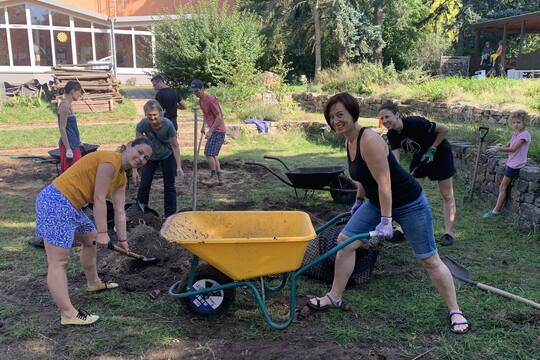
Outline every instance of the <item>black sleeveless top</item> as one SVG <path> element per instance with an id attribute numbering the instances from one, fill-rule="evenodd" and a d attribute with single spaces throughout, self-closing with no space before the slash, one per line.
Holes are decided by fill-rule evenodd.
<path id="1" fill-rule="evenodd" d="M 390 172 L 392 197 L 392 207 L 397 208 L 405 205 L 415 200 L 420 196 L 422 189 L 418 183 L 396 160 L 391 151 L 389 151 L 388 160 Z M 378 189 L 378 186 L 369 169 L 366 162 L 362 159 L 360 149 L 360 141 L 363 133 L 366 128 L 361 128 L 358 136 L 356 154 L 354 161 L 352 161 L 349 152 L 349 148 L 347 145 L 347 155 L 350 175 L 352 179 L 361 183 L 365 190 L 367 199 L 380 209 Z"/>

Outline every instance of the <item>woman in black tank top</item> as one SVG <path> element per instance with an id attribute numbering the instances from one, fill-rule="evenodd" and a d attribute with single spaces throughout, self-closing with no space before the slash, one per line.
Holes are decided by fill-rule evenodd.
<path id="1" fill-rule="evenodd" d="M 413 248 L 413 252 L 426 271 L 448 307 L 450 330 L 456 333 L 465 333 L 469 329 L 468 324 L 458 307 L 454 285 L 451 274 L 438 255 L 434 237 L 431 210 L 419 184 L 415 180 L 396 160 L 382 137 L 371 129 L 361 127 L 357 122 L 360 111 L 358 101 L 349 93 L 340 93 L 329 99 L 326 105 L 324 113 L 327 123 L 336 134 L 343 135 L 346 140 L 350 176 L 358 182 L 357 201 L 352 210 L 352 217 L 337 238 L 338 244 L 357 234 L 375 230 L 380 237 L 388 238 L 393 235 L 392 218 L 400 224 Z M 315 310 L 323 310 L 331 308 L 343 308 L 344 304 L 342 296 L 355 264 L 355 250 L 363 246 L 362 241 L 355 241 L 337 253 L 332 288 L 325 296 L 312 298 L 307 305 Z"/>

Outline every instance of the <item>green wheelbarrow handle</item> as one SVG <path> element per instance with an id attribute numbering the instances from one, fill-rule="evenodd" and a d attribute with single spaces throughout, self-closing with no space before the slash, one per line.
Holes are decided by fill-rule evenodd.
<path id="1" fill-rule="evenodd" d="M 177 291 L 181 286 L 181 281 L 174 283 L 169 289 L 169 295 L 182 298 L 192 296 L 200 295 L 216 291 L 243 286 L 249 289 L 255 298 L 262 316 L 269 325 L 275 329 L 282 330 L 288 327 L 294 319 L 296 306 L 296 302 L 297 282 L 300 275 L 310 268 L 325 260 L 353 242 L 359 240 L 366 239 L 370 239 L 376 236 L 376 232 L 372 232 L 359 234 L 351 237 L 317 258 L 291 274 L 290 298 L 289 303 L 289 316 L 287 320 L 282 322 L 276 322 L 270 316 L 263 298 L 257 288 L 250 281 L 243 281 L 233 282 L 213 287 L 197 290 L 193 290 L 182 293 Z M 349 213 L 344 213 L 335 217 L 325 224 L 317 229 L 318 233 L 343 218 L 350 215 Z M 197 267 L 198 259 L 195 255 L 192 261 L 192 267 L 188 281 L 188 285 L 192 285 L 193 278 L 195 271 L 193 266 Z"/>

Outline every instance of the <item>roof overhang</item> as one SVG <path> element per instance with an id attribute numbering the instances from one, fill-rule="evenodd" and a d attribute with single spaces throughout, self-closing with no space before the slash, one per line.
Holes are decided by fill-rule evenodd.
<path id="1" fill-rule="evenodd" d="M 514 16 L 491 20 L 479 22 L 471 25 L 475 30 L 483 32 L 489 32 L 502 33 L 506 24 L 507 33 L 520 33 L 522 24 L 525 21 L 525 33 L 540 33 L 540 11 L 535 12 L 532 12 Z"/>
<path id="2" fill-rule="evenodd" d="M 135 16 L 109 17 L 100 13 L 66 4 L 66 3 L 55 0 L 0 0 L 0 7 L 7 7 L 29 3 L 34 4 L 51 10 L 69 14 L 90 21 L 97 22 L 108 25 L 112 19 L 117 26 L 141 26 L 150 25 L 157 21 L 169 19 L 191 18 L 189 14 L 181 16 L 175 15 L 163 15 L 141 16 Z"/>

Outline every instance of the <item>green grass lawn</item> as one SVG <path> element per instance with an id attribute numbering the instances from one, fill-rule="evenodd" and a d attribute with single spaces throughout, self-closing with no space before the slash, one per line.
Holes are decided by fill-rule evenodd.
<path id="1" fill-rule="evenodd" d="M 0 111 L 0 125 L 22 125 L 45 124 L 49 123 L 56 124 L 57 117 L 56 110 L 56 104 L 47 103 L 46 101 L 39 101 L 25 102 L 19 101 L 13 105 L 5 104 Z M 135 106 L 130 99 L 124 98 L 122 104 L 117 104 L 112 112 L 88 113 L 78 113 L 77 117 L 80 123 L 87 121 L 102 122 L 128 121 L 134 119 L 136 115 L 136 111 Z"/>
<path id="2" fill-rule="evenodd" d="M 74 302 L 98 311 L 104 319 L 95 327 L 59 332 L 58 326 L 39 319 L 39 311 L 56 311 L 52 308 L 43 309 L 40 303 L 49 301 L 46 291 L 36 299 L 23 298 L 20 303 L 0 301 L 0 314 L 5 324 L 1 330 L 0 344 L 4 349 L 35 340 L 47 338 L 54 340 L 52 357 L 87 358 L 93 356 L 114 356 L 131 358 L 150 353 L 158 346 L 194 342 L 212 358 L 211 341 L 231 341 L 237 344 L 259 341 L 269 344 L 290 338 L 301 339 L 304 335 L 316 339 L 313 351 L 319 343 L 336 342 L 346 350 L 352 346 L 368 349 L 390 347 L 400 354 L 409 358 L 431 349 L 428 359 L 539 359 L 540 312 L 525 305 L 464 285 L 457 286 L 458 299 L 472 326 L 471 332 L 463 336 L 452 335 L 447 328 L 445 307 L 424 273 L 413 258 L 408 243 L 386 244 L 381 253 L 374 279 L 366 285 L 346 290 L 345 298 L 352 306 L 352 312 L 331 311 L 301 323 L 295 323 L 285 332 L 276 331 L 265 325 L 250 296 L 240 297 L 229 315 L 219 319 L 192 321 L 177 301 L 165 295 L 153 301 L 146 294 L 120 291 L 89 295 L 81 289 L 71 291 Z M 452 246 L 439 249 L 442 254 L 451 256 L 469 269 L 473 278 L 536 301 L 540 301 L 540 265 L 538 258 L 540 244 L 536 235 L 520 230 L 501 217 L 492 221 L 481 220 L 481 214 L 492 205 L 481 201 L 461 205 L 465 187 L 458 181 L 455 189 L 458 206 L 456 243 Z M 43 252 L 27 248 L 24 238 L 32 234 L 34 225 L 34 197 L 21 190 L 6 188 L 0 192 L 0 293 L 6 297 L 17 287 L 42 286 L 45 280 L 46 262 Z M 278 156 L 292 166 L 346 164 L 344 150 L 319 142 L 313 142 L 294 132 L 278 136 L 241 137 L 223 152 L 223 164 L 237 159 L 261 161 L 264 154 Z M 251 203 L 250 208 L 264 209 L 269 202 L 284 203 L 291 201 L 292 190 L 270 176 L 261 178 L 259 186 L 232 193 L 221 193 L 211 197 L 199 198 L 199 209 L 217 209 L 230 202 Z M 334 204 L 327 193 L 319 192 L 301 204 L 306 210 L 329 206 L 328 217 L 348 210 L 348 206 Z M 425 189 L 433 209 L 436 237 L 443 234 L 443 219 L 440 195 L 435 184 L 427 182 Z M 305 279 L 300 282 L 300 295 L 323 294 L 329 286 Z M 70 281 L 82 281 L 77 259 L 74 253 L 69 269 Z M 161 189 L 152 193 L 151 205 L 162 210 Z M 190 206 L 190 193 L 179 195 L 179 208 Z M 32 306 L 39 310 L 30 316 L 23 306 Z M 215 332 L 221 328 L 227 332 Z"/>
<path id="3" fill-rule="evenodd" d="M 58 142 L 59 134 L 57 128 L 36 128 L 38 129 L 10 130 L 4 130 L 0 131 L 0 149 L 4 149 L 22 147 L 54 147 Z M 81 138 L 87 143 L 102 144 L 110 142 L 126 142 L 135 137 L 135 122 L 132 124 L 107 124 L 85 125 L 79 126 Z"/>

